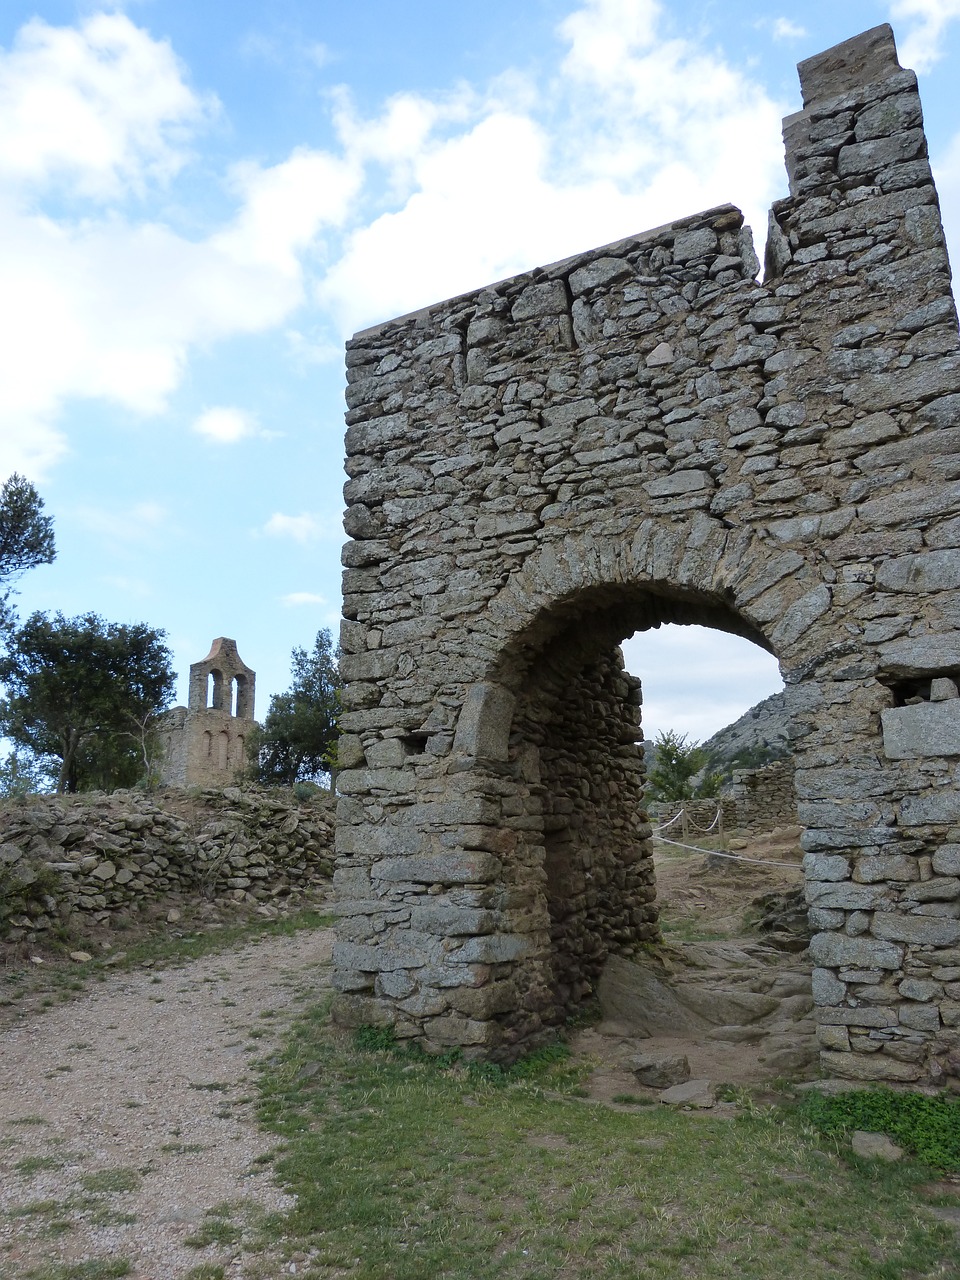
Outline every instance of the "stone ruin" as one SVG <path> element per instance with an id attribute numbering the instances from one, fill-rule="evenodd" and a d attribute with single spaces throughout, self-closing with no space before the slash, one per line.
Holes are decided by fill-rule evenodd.
<path id="1" fill-rule="evenodd" d="M 638 682 L 622 669 L 621 638 L 669 622 L 702 624 L 745 637 L 777 655 L 787 688 L 813 942 L 813 986 L 824 1069 L 847 1077 L 911 1082 L 960 1076 L 960 369 L 957 316 L 914 73 L 900 68 L 891 29 L 882 25 L 800 64 L 803 109 L 783 123 L 790 196 L 772 207 L 763 279 L 740 210 L 725 205 L 364 330 L 349 343 L 343 648 L 344 704 L 336 878 L 341 923 L 335 954 L 336 1016 L 345 1023 L 385 1023 L 431 1050 L 461 1045 L 467 1055 L 507 1059 L 536 1044 L 592 994 L 608 956 L 631 954 L 658 937 L 654 876 L 643 791 Z"/>
<path id="2" fill-rule="evenodd" d="M 164 746 L 163 785 L 183 787 L 223 787 L 235 780 L 246 764 L 245 744 L 254 726 L 255 672 L 240 659 L 235 640 L 221 637 L 214 640 L 204 660 L 191 664 L 187 707 L 177 706 L 167 713 L 161 730 Z"/>

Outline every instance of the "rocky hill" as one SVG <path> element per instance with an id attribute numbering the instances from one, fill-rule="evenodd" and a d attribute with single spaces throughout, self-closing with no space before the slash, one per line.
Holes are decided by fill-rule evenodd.
<path id="1" fill-rule="evenodd" d="M 789 753 L 788 728 L 785 691 L 780 691 L 752 707 L 737 720 L 715 734 L 702 745 L 707 752 L 722 765 L 734 763 L 741 768 L 756 768 L 774 759 L 781 758 Z"/>

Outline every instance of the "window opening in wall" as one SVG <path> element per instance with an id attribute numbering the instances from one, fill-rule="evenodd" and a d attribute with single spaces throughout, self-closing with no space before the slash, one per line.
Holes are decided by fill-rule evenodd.
<path id="1" fill-rule="evenodd" d="M 231 715 L 236 716 L 237 714 L 238 691 L 236 678 L 229 681 L 227 709 Z"/>
<path id="2" fill-rule="evenodd" d="M 226 769 L 229 761 L 229 736 L 226 731 L 222 731 L 218 736 L 218 767 L 221 769 Z"/>
<path id="3" fill-rule="evenodd" d="M 924 702 L 937 701 L 956 698 L 960 692 L 960 671 L 927 673 L 907 678 L 901 678 L 878 676 L 879 680 L 890 689 L 895 707 L 917 705 Z"/>
<path id="4" fill-rule="evenodd" d="M 210 672 L 208 679 L 208 686 L 207 707 L 215 709 L 223 709 L 223 676 L 221 672 L 215 669 Z"/>
<path id="5" fill-rule="evenodd" d="M 246 676 L 238 675 L 235 680 L 235 687 L 236 691 L 234 709 L 234 715 L 238 717 L 251 718 L 250 697 L 249 682 Z"/>

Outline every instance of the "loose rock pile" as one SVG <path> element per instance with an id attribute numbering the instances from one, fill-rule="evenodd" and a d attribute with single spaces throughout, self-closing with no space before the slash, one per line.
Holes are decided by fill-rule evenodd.
<path id="1" fill-rule="evenodd" d="M 61 926 L 117 923 L 192 899 L 227 900 L 253 906 L 288 901 L 326 884 L 332 873 L 333 810 L 329 798 L 320 795 L 300 804 L 289 791 L 249 790 L 232 787 L 196 793 L 166 792 L 154 799 L 135 792 L 59 797 L 31 797 L 0 808 L 0 937 L 12 942 L 30 941 Z"/>

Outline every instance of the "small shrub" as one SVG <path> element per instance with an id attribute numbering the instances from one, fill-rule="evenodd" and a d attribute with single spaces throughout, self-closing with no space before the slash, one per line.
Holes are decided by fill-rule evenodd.
<path id="1" fill-rule="evenodd" d="M 799 1104 L 799 1114 L 813 1127 L 831 1137 L 845 1136 L 854 1130 L 883 1133 L 914 1154 L 925 1164 L 942 1171 L 960 1171 L 960 1100 L 944 1096 L 930 1097 L 916 1093 L 896 1093 L 889 1089 L 879 1088 L 872 1090 L 854 1091 L 834 1097 L 811 1092 Z"/>
<path id="2" fill-rule="evenodd" d="M 369 1025 L 358 1027 L 353 1036 L 354 1047 L 358 1050 L 364 1052 L 387 1051 L 393 1051 L 398 1047 L 395 1033 L 392 1027 L 384 1027 Z"/>

